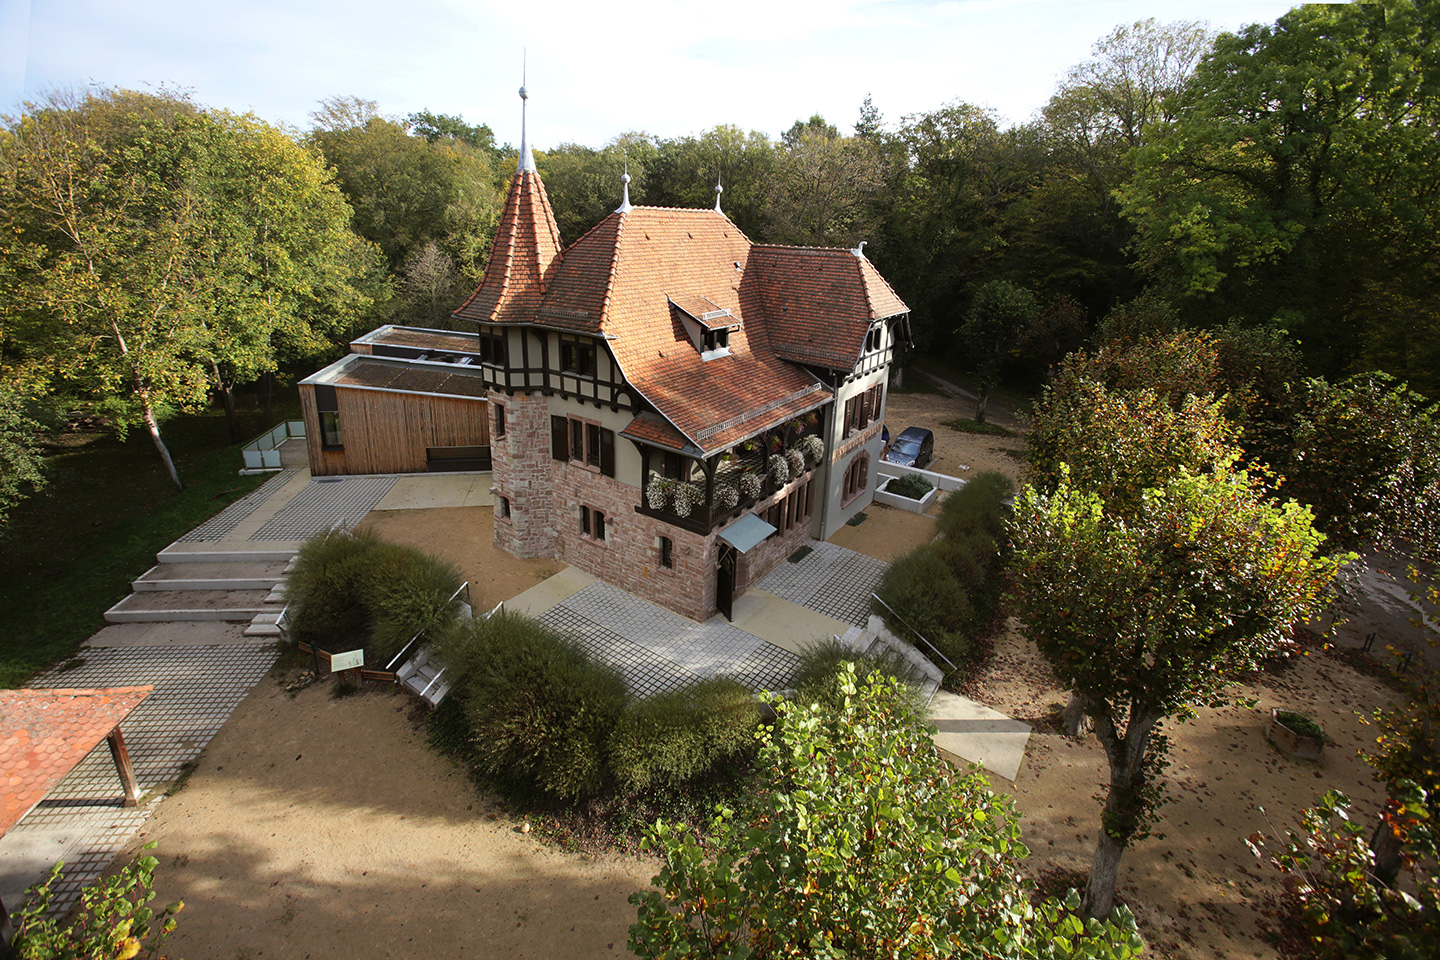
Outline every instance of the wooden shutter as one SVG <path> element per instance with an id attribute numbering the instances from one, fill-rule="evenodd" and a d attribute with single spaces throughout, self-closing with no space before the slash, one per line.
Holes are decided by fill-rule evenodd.
<path id="1" fill-rule="evenodd" d="M 615 477 L 615 436 L 613 431 L 602 428 L 600 432 L 600 470 L 603 475 L 611 478 Z"/>
<path id="2" fill-rule="evenodd" d="M 568 421 L 566 417 L 552 415 L 552 459 L 564 461 L 568 459 Z"/>

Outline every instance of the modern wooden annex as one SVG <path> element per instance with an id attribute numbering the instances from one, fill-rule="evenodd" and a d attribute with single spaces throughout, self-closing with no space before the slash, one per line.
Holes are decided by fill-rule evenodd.
<path id="1" fill-rule="evenodd" d="M 873 500 L 890 363 L 896 347 L 909 341 L 908 309 L 860 249 L 787 247 L 752 243 L 720 210 L 632 207 L 627 190 L 618 210 L 565 249 L 528 146 L 524 143 L 483 281 L 454 317 L 475 324 L 475 335 L 385 326 L 354 343 L 352 355 L 301 383 L 312 462 L 316 474 L 466 469 L 492 468 L 496 543 L 514 556 L 557 558 L 695 619 L 725 613 L 745 588 L 812 538 L 826 538 Z"/>

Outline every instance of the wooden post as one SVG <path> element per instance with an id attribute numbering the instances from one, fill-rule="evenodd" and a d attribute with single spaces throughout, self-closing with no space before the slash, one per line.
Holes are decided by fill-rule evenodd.
<path id="1" fill-rule="evenodd" d="M 132 807 L 138 804 L 138 787 L 123 736 L 118 724 L 108 736 L 107 741 L 114 761 L 125 791 L 124 807 Z"/>

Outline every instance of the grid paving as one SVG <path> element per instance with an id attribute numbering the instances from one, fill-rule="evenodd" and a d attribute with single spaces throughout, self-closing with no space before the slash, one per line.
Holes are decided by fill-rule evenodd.
<path id="1" fill-rule="evenodd" d="M 876 590 L 886 568 L 886 563 L 841 546 L 821 541 L 814 541 L 809 554 L 796 563 L 782 562 L 757 583 L 756 587 L 833 618 L 858 626 L 864 626 L 872 609 L 871 594 Z"/>
<path id="2" fill-rule="evenodd" d="M 283 471 L 268 479 L 255 490 L 228 506 L 209 520 L 179 538 L 179 542 L 205 542 L 222 540 L 274 493 L 299 472 L 293 469 Z"/>
<path id="3" fill-rule="evenodd" d="M 105 687 L 152 684 L 155 691 L 123 722 L 122 729 L 142 795 L 180 777 L 255 684 L 266 674 L 279 654 L 272 646 L 216 646 L 85 648 L 75 668 L 55 667 L 34 682 L 34 688 Z M 55 885 L 54 909 L 62 912 L 77 899 L 81 888 L 100 875 L 154 810 L 154 800 L 132 808 L 121 807 L 123 793 L 107 744 L 102 741 L 28 814 L 0 840 L 0 853 L 6 844 L 53 847 L 66 864 L 64 878 Z"/>
<path id="4" fill-rule="evenodd" d="M 701 624 L 633 596 L 603 581 L 595 581 L 538 617 L 541 621 L 575 635 L 588 650 L 623 673 L 633 694 L 644 697 L 716 676 L 731 676 L 752 690 L 784 688 L 798 665 L 797 656 L 716 618 Z"/>
<path id="5" fill-rule="evenodd" d="M 281 540 L 303 540 L 336 527 L 347 530 L 359 523 L 392 488 L 398 478 L 389 477 L 362 477 L 328 478 L 313 480 L 287 505 L 248 538 L 252 541 Z"/>

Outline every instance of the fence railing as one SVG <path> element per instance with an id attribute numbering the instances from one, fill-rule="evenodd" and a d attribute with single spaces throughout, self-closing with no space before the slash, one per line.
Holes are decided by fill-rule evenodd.
<path id="1" fill-rule="evenodd" d="M 956 670 L 955 665 L 909 623 L 899 616 L 899 614 L 876 594 L 872 593 L 872 597 L 894 616 L 897 621 L 906 627 L 909 632 L 929 649 L 933 655 L 943 661 L 952 673 Z"/>
<path id="2" fill-rule="evenodd" d="M 256 470 L 281 469 L 279 446 L 289 439 L 306 437 L 304 420 L 289 420 L 282 423 L 243 447 L 242 452 L 246 469 Z"/>
<path id="3" fill-rule="evenodd" d="M 412 638 L 394 657 L 385 667 L 385 671 L 391 671 L 404 657 L 421 637 L 439 617 L 438 613 L 430 621 L 415 634 Z M 450 597 L 441 608 L 442 613 L 447 608 L 463 593 L 465 594 L 465 602 L 468 606 L 470 601 L 469 590 L 469 582 L 465 581 Z"/>

